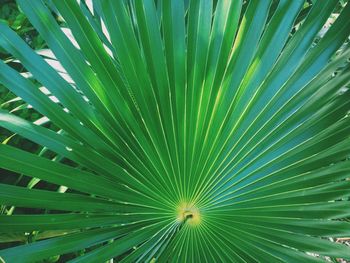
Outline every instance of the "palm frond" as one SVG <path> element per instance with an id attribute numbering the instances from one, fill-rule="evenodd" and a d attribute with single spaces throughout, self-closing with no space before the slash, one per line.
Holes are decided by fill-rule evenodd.
<path id="1" fill-rule="evenodd" d="M 0 232 L 8 237 L 0 240 L 23 240 L 17 235 L 35 233 L 38 240 L 0 250 L 0 257 L 7 262 L 35 262 L 60 255 L 63 262 L 104 262 L 112 258 L 122 262 L 321 262 L 327 257 L 350 259 L 349 247 L 329 241 L 331 237 L 349 237 L 350 224 L 342 219 L 349 217 L 350 129 L 349 117 L 350 103 L 349 37 L 350 33 L 350 4 L 342 3 L 340 14 L 324 35 L 318 34 L 338 5 L 338 1 L 315 1 L 311 4 L 303 0 L 161 1 L 80 1 L 62 0 L 42 1 L 17 0 L 21 9 L 49 46 L 49 50 L 34 51 L 4 22 L 0 22 L 0 46 L 17 59 L 30 74 L 26 77 L 4 61 L 0 61 L 0 82 L 23 101 L 44 116 L 36 122 L 19 117 L 16 111 L 0 110 L 0 126 L 41 146 L 39 154 L 30 153 L 7 144 L 0 144 L 0 168 L 32 178 L 19 185 L 0 184 L 0 204 L 12 208 L 12 213 L 0 215 Z M 46 158 L 45 151 L 51 151 L 54 157 Z M 62 16 L 59 24 L 53 14 Z M 55 129 L 48 127 L 48 122 L 54 125 Z"/>

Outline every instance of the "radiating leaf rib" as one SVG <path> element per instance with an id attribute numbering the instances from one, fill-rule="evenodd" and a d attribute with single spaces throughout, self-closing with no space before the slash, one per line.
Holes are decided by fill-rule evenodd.
<path id="1" fill-rule="evenodd" d="M 130 87 L 132 95 L 135 100 L 135 105 L 141 118 L 139 123 L 144 125 L 144 129 L 142 132 L 138 127 L 134 132 L 141 141 L 142 145 L 150 159 L 157 168 L 158 172 L 167 176 L 157 177 L 164 182 L 164 187 L 167 187 L 169 192 L 177 193 L 174 189 L 175 185 L 170 183 L 173 172 L 170 163 L 168 148 L 165 139 L 156 99 L 149 76 L 146 73 L 146 66 L 140 52 L 136 38 L 131 27 L 131 22 L 126 13 L 126 5 L 121 2 L 110 2 L 106 1 L 105 8 L 110 11 L 104 13 L 104 17 L 106 24 L 110 31 L 112 43 L 115 47 L 118 53 L 121 55 L 120 60 L 121 66 L 125 74 L 130 81 Z M 158 123 L 154 121 L 159 120 Z M 133 125 L 137 123 L 136 121 Z"/>
<path id="2" fill-rule="evenodd" d="M 242 126 L 241 129 L 243 128 Z"/>
<path id="3" fill-rule="evenodd" d="M 90 9 L 87 5 L 86 1 L 82 1 L 79 3 L 79 7 L 80 7 L 82 12 L 85 16 L 94 30 L 96 32 L 103 43 L 105 45 L 109 48 L 108 49 L 115 53 L 111 44 L 108 38 L 103 30 L 103 27 L 101 22 L 100 17 L 97 13 L 99 8 L 95 3 L 91 4 L 93 5 L 93 10 L 90 10 Z M 116 66 L 118 67 L 118 63 Z"/>
<path id="4" fill-rule="evenodd" d="M 231 131 L 232 133 L 239 125 L 245 115 L 246 108 L 253 100 L 256 90 L 264 80 L 274 65 L 286 42 L 289 34 L 290 29 L 302 5 L 302 1 L 280 1 L 278 6 L 274 14 L 269 22 L 266 26 L 266 28 L 262 36 L 253 59 L 238 89 L 234 99 L 231 103 L 234 107 L 230 116 L 237 116 L 235 123 L 231 126 L 232 120 L 228 122 L 228 127 L 233 127 Z M 269 44 L 273 41 L 274 45 Z M 288 14 L 287 16 L 286 10 L 288 10 Z"/>
<path id="5" fill-rule="evenodd" d="M 239 231 L 235 231 L 235 235 L 231 234 L 229 235 L 231 239 L 232 239 L 236 240 L 240 242 L 239 247 L 239 248 L 235 247 L 235 249 L 243 259 L 242 261 L 245 262 L 258 262 L 258 260 L 261 256 L 267 260 L 274 262 L 282 262 L 281 256 L 277 254 L 279 253 L 274 253 L 273 254 L 271 250 L 266 251 L 262 249 L 257 245 L 253 244 L 249 244 L 245 241 L 245 237 L 241 237 L 236 233 Z M 232 246 L 231 241 L 227 235 L 225 236 L 221 233 L 218 230 L 218 226 L 214 226 L 212 224 L 208 225 L 213 229 L 213 231 L 218 237 L 223 239 L 226 242 Z M 220 224 L 222 222 L 219 222 L 219 226 Z"/>
<path id="6" fill-rule="evenodd" d="M 102 262 L 109 259 L 120 255 L 124 253 L 143 242 L 151 235 L 155 234 L 159 228 L 160 229 L 165 225 L 166 221 L 165 222 L 159 223 L 141 228 L 133 233 L 134 232 L 130 232 L 126 235 L 118 239 L 113 242 L 103 246 L 93 251 L 75 259 L 69 262 L 77 262 L 81 261 L 88 262 Z"/>
<path id="7" fill-rule="evenodd" d="M 87 124 L 91 128 L 96 128 L 94 124 L 96 117 L 89 104 L 85 101 L 81 95 L 59 76 L 55 70 L 50 67 L 47 63 L 28 46 L 25 43 L 17 34 L 4 24 L 0 23 L 1 39 L 1 46 L 18 58 L 21 62 L 34 76 L 34 77 L 50 90 L 53 95 L 57 97 L 60 102 L 82 121 Z"/>
<path id="8" fill-rule="evenodd" d="M 83 56 L 70 42 L 64 35 L 54 20 L 49 13 L 47 8 L 44 5 L 42 1 L 37 1 L 33 2 L 25 0 L 20 0 L 18 2 L 22 8 L 31 19 L 31 21 L 47 42 L 50 47 L 82 91 L 83 91 L 96 106 L 103 104 L 103 107 L 98 107 L 102 112 L 106 112 L 106 107 L 108 110 L 112 108 L 109 95 L 108 97 L 104 86 L 102 85 L 94 74 L 92 70 L 86 63 Z M 53 39 L 52 35 L 56 36 Z"/>
<path id="9" fill-rule="evenodd" d="M 293 232 L 315 236 L 326 236 L 341 237 L 349 235 L 349 223 L 340 221 L 332 220 L 322 220 L 306 219 L 284 218 L 262 217 L 257 217 L 251 216 L 249 217 L 245 216 L 244 219 L 245 222 L 253 224 L 258 224 L 262 226 L 265 226 Z M 238 215 L 237 218 L 243 219 Z M 232 218 L 229 219 L 232 220 Z"/>
<path id="10" fill-rule="evenodd" d="M 180 243 L 179 241 L 183 239 L 185 235 L 185 231 L 180 231 L 177 235 L 176 234 L 172 240 L 171 239 L 166 250 L 158 256 L 158 259 L 161 261 L 165 261 L 169 260 L 171 252 L 172 254 L 174 250 L 178 244 L 179 243 Z M 175 260 L 174 257 L 173 260 Z"/>
<path id="11" fill-rule="evenodd" d="M 59 193 L 43 190 L 29 189 L 22 187 L 0 184 L 0 190 L 1 188 L 0 197 L 1 203 L 7 205 L 13 205 L 19 207 L 26 207 L 47 209 L 69 211 L 103 212 L 112 212 L 119 211 L 119 207 L 123 207 L 122 205 L 109 201 L 103 199 L 95 198 L 84 195 L 77 194 Z"/>
<path id="12" fill-rule="evenodd" d="M 135 228 L 135 226 L 129 226 L 131 227 L 119 228 L 109 228 L 86 231 L 81 233 L 78 233 L 56 238 L 54 238 L 25 245 L 21 245 L 21 253 L 18 253 L 18 249 L 11 248 L 1 251 L 0 254 L 5 260 L 14 260 L 25 263 L 26 262 L 31 262 L 41 260 L 53 256 L 66 253 L 77 251 L 94 245 L 99 244 L 120 236 Z"/>
<path id="13" fill-rule="evenodd" d="M 300 154 L 305 154 L 305 152 L 307 152 L 312 155 L 313 153 L 308 151 L 311 150 L 307 148 L 302 149 L 298 149 L 298 146 L 296 149 L 298 154 L 295 153 L 295 151 L 290 152 L 291 159 L 292 158 L 302 158 L 298 156 L 303 156 Z M 315 145 L 321 145 L 319 147 L 322 145 L 325 146 L 326 144 L 326 142 L 332 142 L 332 139 L 335 139 L 330 137 L 321 141 L 317 144 Z M 268 167 L 266 168 L 272 167 L 273 170 L 274 168 L 273 163 L 276 161 L 274 160 L 266 163 L 268 164 L 264 166 Z M 340 136 L 340 138 L 343 136 L 347 136 L 348 131 L 344 131 L 344 134 Z M 260 168 L 255 171 L 256 172 L 261 172 L 265 171 Z M 277 167 L 281 165 L 283 165 L 283 161 L 281 164 L 277 163 Z M 294 161 L 286 159 L 289 160 L 286 162 L 289 162 L 294 163 L 292 162 Z M 336 139 L 338 135 L 334 134 L 334 136 Z M 322 149 L 318 148 L 315 149 L 321 150 Z M 270 172 L 269 170 L 266 171 Z M 336 130 L 336 129 L 337 128 L 333 129 Z"/>
<path id="14" fill-rule="evenodd" d="M 290 156 L 295 159 L 292 162 L 290 158 L 289 164 L 294 164 L 292 163 L 298 159 L 295 158 L 300 158 L 299 160 L 303 159 L 303 155 L 307 154 L 312 155 L 311 148 L 309 146 L 314 144 L 324 148 L 315 148 L 319 151 L 327 147 L 325 141 L 327 140 L 322 139 L 317 142 L 315 138 L 314 139 L 309 141 L 309 139 L 304 137 L 305 143 L 301 143 L 298 147 L 290 148 L 290 150 L 285 152 L 284 155 L 279 156 L 279 151 L 277 145 L 274 152 L 273 148 L 268 148 L 265 152 L 259 149 L 261 153 L 256 155 L 257 157 L 265 155 L 266 157 L 254 164 L 254 159 L 252 163 L 245 164 L 242 160 L 238 166 L 244 166 L 234 171 L 239 175 L 234 178 L 228 177 L 229 179 L 221 183 L 221 185 L 227 184 L 229 180 L 236 180 L 242 178 L 245 174 L 248 178 L 250 171 L 252 174 L 257 173 L 261 173 L 263 171 L 263 167 L 273 167 L 274 163 L 276 168 L 271 168 L 273 169 L 282 168 L 284 162 L 278 162 L 276 161 L 282 158 L 287 158 Z M 322 138 L 322 133 L 328 135 L 341 129 L 348 123 L 346 119 L 344 119 L 333 125 L 333 128 L 328 128 L 328 133 L 325 131 L 321 132 L 316 138 Z M 344 133 L 340 132 L 338 136 L 333 136 L 333 139 L 341 141 L 346 135 L 345 130 Z M 329 120 L 335 121 L 337 120 L 334 116 L 330 116 Z M 290 138 L 294 137 L 299 138 L 294 134 L 289 134 Z M 292 141 L 293 145 L 298 145 L 297 141 Z M 343 111 L 340 116 L 340 119 L 346 113 Z M 272 170 L 270 169 L 266 172 L 271 174 Z M 344 98 L 345 103 L 346 105 L 348 100 Z M 318 118 L 313 119 L 318 121 L 320 120 L 319 116 Z M 306 129 L 310 129 L 310 126 L 306 126 L 305 130 Z M 284 146 L 286 142 L 279 144 Z M 318 115 L 321 116 L 328 116 L 323 114 Z M 323 126 L 319 123 L 320 127 Z M 303 134 L 301 131 L 301 137 Z M 332 142 L 330 139 L 328 142 Z"/>
<path id="15" fill-rule="evenodd" d="M 228 67 L 227 71 L 235 77 L 232 81 L 236 83 L 230 83 L 231 91 L 231 96 L 227 95 L 224 99 L 228 99 L 231 103 L 234 93 L 235 88 L 236 89 L 248 66 L 254 54 L 253 50 L 254 51 L 257 45 L 257 39 L 259 39 L 263 29 L 267 16 L 267 11 L 272 1 L 253 1 L 249 3 L 248 8 L 245 13 L 236 37 L 234 46 L 233 47 L 233 53 L 230 60 L 233 61 L 226 67 Z M 221 108 L 227 113 L 227 109 L 225 106 Z M 218 116 L 222 116 L 223 113 L 218 112 Z M 251 19 L 252 23 L 248 24 L 245 22 L 250 21 Z M 200 186 L 196 186 L 196 188 L 200 188 Z"/>
<path id="16" fill-rule="evenodd" d="M 77 3 L 72 1 L 53 1 L 58 10 L 66 21 L 80 46 L 83 53 L 103 85 L 113 88 L 113 92 L 108 93 L 113 94 L 120 91 L 119 86 L 124 88 L 124 83 L 116 67 L 113 63 L 112 60 L 103 47 L 102 43 L 97 34 L 93 29 L 87 19 L 83 15 Z M 117 99 L 116 97 L 112 97 L 112 99 Z"/>
<path id="17" fill-rule="evenodd" d="M 189 184 L 186 176 L 192 174 L 195 157 L 194 149 L 195 145 L 196 127 L 198 116 L 198 111 L 200 100 L 200 96 L 204 79 L 207 62 L 210 37 L 211 23 L 212 25 L 211 15 L 213 8 L 213 1 L 191 1 L 190 4 L 188 13 L 187 36 L 187 75 L 188 77 L 187 102 L 186 112 L 188 112 L 187 138 L 188 138 L 186 143 L 187 147 L 187 170 L 184 176 L 184 185 Z"/>
<path id="18" fill-rule="evenodd" d="M 293 254 L 285 252 L 289 249 L 285 247 L 280 244 L 277 244 L 268 239 L 263 236 L 259 236 L 252 233 L 248 232 L 243 229 L 239 229 L 235 228 L 235 235 L 229 232 L 229 236 L 234 238 L 238 238 L 244 248 L 248 250 L 249 255 L 255 255 L 255 262 L 261 257 L 261 253 L 264 253 L 264 258 L 267 257 L 274 261 L 279 262 L 286 262 L 293 261 L 297 260 L 301 262 L 324 262 L 324 261 L 314 257 L 308 256 L 303 253 L 296 251 Z M 254 240 L 255 241 L 250 249 L 250 243 Z M 213 226 L 217 228 L 220 226 Z"/>
<path id="19" fill-rule="evenodd" d="M 198 109 L 198 117 L 196 127 L 195 143 L 200 142 L 194 147 L 197 147 L 199 153 L 200 153 L 196 160 L 197 164 L 196 168 L 191 172 L 202 179 L 202 174 L 205 167 L 205 161 L 203 161 L 203 153 L 208 153 L 204 158 L 206 161 L 212 152 L 206 150 L 206 146 L 212 145 L 212 143 L 208 137 L 208 131 L 212 130 L 212 117 L 216 111 L 215 107 L 218 99 L 214 94 L 220 94 L 220 84 L 224 75 L 229 58 L 237 28 L 241 3 L 240 1 L 219 1 L 215 11 L 216 15 L 212 27 L 209 46 L 206 73 L 203 86 L 201 91 L 200 106 Z M 190 180 L 189 185 L 193 184 Z M 198 166 L 201 169 L 198 171 Z"/>
<path id="20" fill-rule="evenodd" d="M 120 115 L 117 118 L 113 116 L 119 113 L 114 111 L 114 107 L 118 106 L 120 111 L 124 112 L 123 116 L 130 116 L 131 114 L 129 107 L 126 103 L 122 103 L 115 105 L 115 101 L 125 101 L 119 93 L 112 93 L 117 98 L 112 98 L 107 95 L 105 88 L 108 83 L 102 83 L 96 76 L 96 75 L 86 63 L 81 53 L 73 47 L 72 47 L 70 42 L 62 33 L 56 23 L 50 16 L 46 16 L 50 24 L 45 23 L 36 12 L 36 10 L 42 10 L 42 14 L 46 10 L 42 2 L 31 3 L 35 5 L 32 18 L 43 35 L 48 43 L 76 83 L 79 87 L 102 115 L 98 116 L 104 126 L 104 130 L 110 131 L 111 127 L 115 129 L 119 127 L 118 133 L 112 131 L 113 138 L 117 138 L 123 135 L 126 141 L 125 136 L 130 136 L 130 134 L 126 135 L 125 131 L 125 127 L 128 127 L 124 120 Z M 51 39 L 49 34 L 46 32 L 52 32 L 56 37 Z M 31 4 L 25 4 L 25 9 L 30 8 Z M 129 145 L 132 145 L 132 140 L 128 140 Z M 115 124 L 111 126 L 108 124 L 110 123 Z M 102 117 L 107 119 L 103 121 Z M 72 58 L 72 53 L 74 58 L 74 61 Z M 122 124 L 124 128 L 120 128 Z"/>
<path id="21" fill-rule="evenodd" d="M 314 111 L 315 109 L 315 104 L 313 104 L 311 103 L 312 99 L 309 104 L 309 105 L 313 105 L 314 109 L 312 110 L 305 110 L 304 113 L 310 114 L 309 113 Z M 334 87 L 337 88 L 338 86 L 338 90 L 340 88 L 342 84 L 345 84 L 344 82 L 342 83 L 342 77 L 340 80 L 340 83 Z M 265 134 L 265 138 L 273 138 L 276 136 L 270 136 L 274 133 L 272 133 L 271 132 L 266 135 Z M 321 102 L 317 92 L 316 93 L 314 97 L 318 99 L 317 100 L 320 104 Z M 330 85 L 326 85 L 324 90 L 326 91 L 326 88 L 330 88 Z M 302 119 L 303 117 L 294 116 L 297 118 L 295 119 Z M 325 98 L 329 98 L 329 96 L 326 96 L 327 92 L 325 95 Z M 334 80 L 332 83 L 336 84 L 336 82 Z M 344 79 L 347 79 L 346 75 L 345 77 L 344 75 Z M 274 130 L 277 128 L 275 127 L 273 130 Z M 252 148 L 254 149 L 257 145 L 256 146 Z M 328 92 L 331 91 L 330 89 Z M 254 140 L 255 142 L 255 137 Z M 292 103 L 291 105 L 293 105 Z M 294 113 L 295 115 L 295 112 Z"/>
<path id="22" fill-rule="evenodd" d="M 266 134 L 266 138 L 270 138 L 271 139 L 275 138 L 275 136 L 271 136 L 269 133 L 267 136 Z M 259 144 L 256 144 L 255 147 L 259 146 Z M 233 161 L 230 162 L 233 163 Z M 291 135 L 290 134 L 290 136 L 291 136 Z M 261 151 L 261 150 L 260 149 L 260 151 Z M 242 160 L 242 159 L 241 158 L 241 160 Z"/>
<path id="23" fill-rule="evenodd" d="M 329 167 L 322 168 L 318 170 L 313 170 L 309 171 L 296 175 L 294 175 L 286 170 L 278 172 L 251 182 L 239 188 L 237 187 L 232 193 L 235 199 L 237 198 L 242 200 L 249 198 L 250 194 L 252 194 L 251 198 L 252 197 L 263 197 L 269 194 L 283 193 L 285 191 L 291 190 L 298 189 L 301 184 L 305 187 L 310 187 L 320 185 L 324 183 L 334 182 L 346 179 L 349 167 L 348 162 L 340 162 L 339 164 L 333 165 Z M 270 178 L 276 176 L 273 180 Z M 298 172 L 292 171 L 296 174 Z"/>
<path id="24" fill-rule="evenodd" d="M 140 181 L 134 177 L 123 168 L 121 164 L 117 164 L 109 159 L 104 158 L 101 154 L 97 153 L 95 150 L 85 146 L 73 140 L 66 136 L 60 135 L 48 129 L 34 125 L 18 117 L 4 113 L 0 113 L 0 121 L 2 126 L 29 138 L 39 144 L 43 145 L 56 152 L 93 170 L 102 174 L 112 180 L 118 179 L 120 183 L 129 184 L 133 185 L 138 192 L 144 192 L 145 185 L 140 186 Z M 144 197 L 149 198 L 149 194 L 144 194 Z M 151 184 L 150 186 L 156 191 L 156 190 Z M 159 198 L 164 199 L 161 195 Z"/>
<path id="25" fill-rule="evenodd" d="M 60 229 L 64 230 L 73 229 L 81 229 L 98 227 L 117 226 L 121 226 L 127 224 L 133 224 L 143 220 L 148 221 L 143 215 L 123 214 L 119 214 L 114 215 L 92 214 L 93 215 L 83 214 L 57 214 L 35 215 L 14 215 L 10 216 L 4 215 L 0 215 L 0 223 L 1 221 L 0 230 L 2 232 L 13 232 L 11 231 L 25 232 Z"/>
<path id="26" fill-rule="evenodd" d="M 71 116 L 67 113 L 58 105 L 54 103 L 45 95 L 41 92 L 28 80 L 23 77 L 13 69 L 12 69 L 1 61 L 0 62 L 0 67 L 1 71 L 0 78 L 0 82 L 9 87 L 10 87 L 11 91 L 13 92 L 25 100 L 39 111 L 57 124 L 63 127 L 73 135 L 75 135 L 78 131 L 82 129 L 80 124 L 73 120 Z"/>
<path id="27" fill-rule="evenodd" d="M 0 145 L 0 154 L 1 158 L 0 162 L 2 167 L 12 171 L 41 179 L 59 185 L 64 185 L 70 188 L 88 193 L 95 194 L 100 196 L 117 200 L 132 201 L 124 194 L 129 191 L 125 188 L 123 191 L 121 185 L 103 176 L 97 176 L 91 173 L 87 172 L 55 162 L 37 156 L 14 148 L 14 147 L 4 145 Z"/>
<path id="28" fill-rule="evenodd" d="M 333 24 L 331 32 L 329 31 L 321 43 L 314 48 L 307 54 L 307 58 L 303 58 L 306 62 L 301 65 L 298 70 L 289 81 L 285 84 L 284 89 L 288 89 L 288 92 L 281 93 L 281 96 L 273 96 L 273 102 L 280 98 L 280 104 L 285 102 L 285 101 L 291 93 L 296 92 L 291 85 L 292 83 L 295 87 L 299 85 L 299 88 L 304 87 L 295 80 L 303 81 L 302 76 L 307 76 L 310 80 L 310 74 L 314 74 L 316 73 L 311 73 L 311 69 L 314 69 L 309 65 L 315 65 L 312 67 L 317 67 L 317 69 L 312 71 L 316 72 L 321 69 L 328 61 L 332 52 L 330 49 L 336 50 L 343 42 L 349 33 L 344 32 L 348 29 L 344 25 L 344 21 L 340 20 L 335 20 L 338 22 Z M 270 112 L 268 113 L 275 113 L 277 108 L 269 104 Z M 328 41 L 332 42 L 335 46 L 329 47 L 327 45 Z M 345 18 L 346 12 L 339 18 Z M 337 34 L 333 34 L 332 31 L 337 32 Z M 341 37 L 340 36 L 341 34 L 345 34 Z M 323 56 L 320 56 L 320 53 L 323 54 Z M 324 48 L 328 47 L 328 50 Z M 263 120 L 266 122 L 266 119 Z"/>
<path id="29" fill-rule="evenodd" d="M 312 237 L 288 232 L 270 228 L 266 229 L 257 225 L 251 226 L 242 222 L 239 223 L 236 223 L 238 228 L 248 232 L 253 231 L 257 234 L 264 235 L 264 237 L 273 241 L 274 242 L 290 246 L 300 250 L 305 251 L 317 253 L 323 255 L 325 251 L 329 251 L 328 252 L 328 255 L 333 256 L 337 255 L 348 259 L 350 255 L 348 249 L 345 245 L 338 244 L 317 238 Z M 239 227 L 239 225 L 244 225 L 244 228 Z M 330 247 L 333 252 L 329 252 Z M 305 242 L 306 239 L 310 242 Z"/>
<path id="30" fill-rule="evenodd" d="M 184 3 L 180 1 L 173 2 L 167 1 L 159 1 L 162 3 L 164 46 L 167 51 L 165 54 L 168 78 L 169 80 L 169 103 L 174 132 L 174 145 L 177 164 L 177 171 L 175 176 L 179 178 L 178 179 L 180 198 L 184 198 L 184 193 L 183 184 L 184 178 L 182 178 L 186 170 L 186 128 L 187 114 L 186 107 L 187 103 L 186 64 L 186 58 L 185 54 L 186 50 L 186 36 L 185 21 L 182 19 L 185 15 Z"/>
<path id="31" fill-rule="evenodd" d="M 299 30 L 295 33 L 287 44 L 272 71 L 264 82 L 259 90 L 259 94 L 254 101 L 254 106 L 249 110 L 252 116 L 248 115 L 243 121 L 242 125 L 251 122 L 252 118 L 258 116 L 260 109 L 264 107 L 266 102 L 274 92 L 281 85 L 286 81 L 295 70 L 302 60 L 307 52 L 311 47 L 311 45 L 317 33 L 324 24 L 336 4 L 336 1 L 328 1 L 324 3 L 317 1 L 312 7 L 311 11 L 301 26 Z"/>
<path id="32" fill-rule="evenodd" d="M 144 262 L 142 261 L 150 262 L 159 249 L 166 248 L 166 242 L 170 240 L 174 234 L 176 234 L 177 231 L 179 226 L 178 223 L 174 223 L 162 231 L 161 231 L 154 235 L 144 243 L 136 248 L 134 251 L 127 256 L 122 259 L 120 263 L 133 262 Z"/>
<path id="33" fill-rule="evenodd" d="M 172 106 L 174 100 L 175 102 L 177 97 L 174 90 L 169 89 L 169 79 L 167 70 L 165 57 L 163 51 L 163 45 L 159 29 L 155 6 L 153 2 L 147 0 L 142 3 L 138 1 L 135 2 L 135 12 L 138 22 L 138 31 L 140 38 L 140 45 L 143 51 L 144 58 L 147 63 L 152 89 L 152 93 L 154 94 L 159 117 L 159 121 L 161 125 L 161 133 L 164 138 L 166 150 L 165 156 L 170 159 L 167 162 L 170 170 L 169 172 L 175 181 L 174 185 L 177 192 L 181 191 L 179 187 L 177 176 L 180 173 L 179 166 L 178 148 L 176 135 L 178 132 L 178 126 L 179 121 L 174 117 L 174 113 L 177 109 Z"/>

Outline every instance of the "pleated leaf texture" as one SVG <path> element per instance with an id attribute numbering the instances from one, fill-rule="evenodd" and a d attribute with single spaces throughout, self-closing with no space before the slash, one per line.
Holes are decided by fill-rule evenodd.
<path id="1" fill-rule="evenodd" d="M 0 126 L 39 145 L 56 154 L 52 159 L 4 143 L 0 145 L 0 168 L 55 186 L 47 189 L 37 184 L 26 185 L 0 184 L 0 203 L 13 211 L 0 215 L 0 231 L 2 235 L 20 233 L 29 235 L 51 232 L 51 236 L 2 249 L 0 255 L 5 262 L 38 262 L 54 256 L 74 255 L 69 262 L 105 262 L 110 259 L 121 262 L 326 262 L 326 257 L 350 259 L 350 248 L 332 240 L 350 235 L 350 224 L 346 219 L 350 214 L 350 162 L 350 117 L 349 67 L 350 4 L 345 5 L 337 19 L 323 35 L 319 33 L 339 3 L 334 0 L 318 0 L 306 8 L 307 2 L 302 0 L 217 0 L 135 0 L 95 0 L 92 8 L 83 1 L 65 0 L 17 0 L 19 6 L 50 48 L 35 52 L 4 22 L 0 22 L 0 46 L 19 60 L 32 77 L 21 74 L 5 61 L 0 61 L 0 82 L 41 114 L 46 121 L 33 123 L 5 110 L 0 110 Z M 58 23 L 53 14 L 60 14 L 65 21 Z M 59 129 L 51 129 L 41 123 L 50 123 Z"/>

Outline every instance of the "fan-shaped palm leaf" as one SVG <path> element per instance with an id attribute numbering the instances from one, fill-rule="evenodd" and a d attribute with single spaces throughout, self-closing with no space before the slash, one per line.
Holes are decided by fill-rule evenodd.
<path id="1" fill-rule="evenodd" d="M 59 236 L 1 250 L 0 255 L 7 262 L 36 262 L 52 256 L 78 252 L 72 262 L 103 262 L 114 257 L 121 262 L 147 261 L 203 262 L 317 262 L 323 259 L 309 256 L 312 252 L 322 256 L 350 258 L 350 249 L 329 241 L 327 237 L 344 237 L 350 235 L 350 224 L 338 219 L 349 217 L 349 164 L 346 160 L 350 153 L 349 126 L 350 93 L 346 87 L 350 80 L 348 38 L 350 31 L 350 4 L 346 5 L 330 29 L 315 42 L 317 35 L 339 1 L 316 1 L 308 8 L 303 0 L 273 0 L 166 1 L 159 0 L 129 1 L 93 1 L 93 8 L 72 0 L 52 0 L 48 6 L 41 0 L 18 0 L 19 5 L 47 43 L 54 56 L 34 51 L 4 23 L 0 23 L 0 46 L 19 60 L 34 78 L 26 78 L 0 60 L 0 82 L 46 117 L 62 131 L 51 130 L 4 111 L 0 111 L 0 125 L 42 146 L 78 166 L 51 160 L 4 144 L 0 146 L 0 166 L 8 170 L 68 188 L 63 194 L 46 189 L 0 184 L 0 202 L 4 205 L 29 208 L 47 209 L 45 213 L 0 215 L 0 233 L 62 230 Z M 59 26 L 48 7 L 63 16 L 65 23 Z"/>

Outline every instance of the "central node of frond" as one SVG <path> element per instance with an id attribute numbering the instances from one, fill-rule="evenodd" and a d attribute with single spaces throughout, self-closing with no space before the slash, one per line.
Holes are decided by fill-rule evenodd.
<path id="1" fill-rule="evenodd" d="M 187 223 L 192 226 L 199 225 L 201 221 L 201 216 L 200 211 L 197 207 L 192 204 L 191 204 L 184 202 L 179 205 L 177 211 L 177 220 L 180 222 Z"/>

